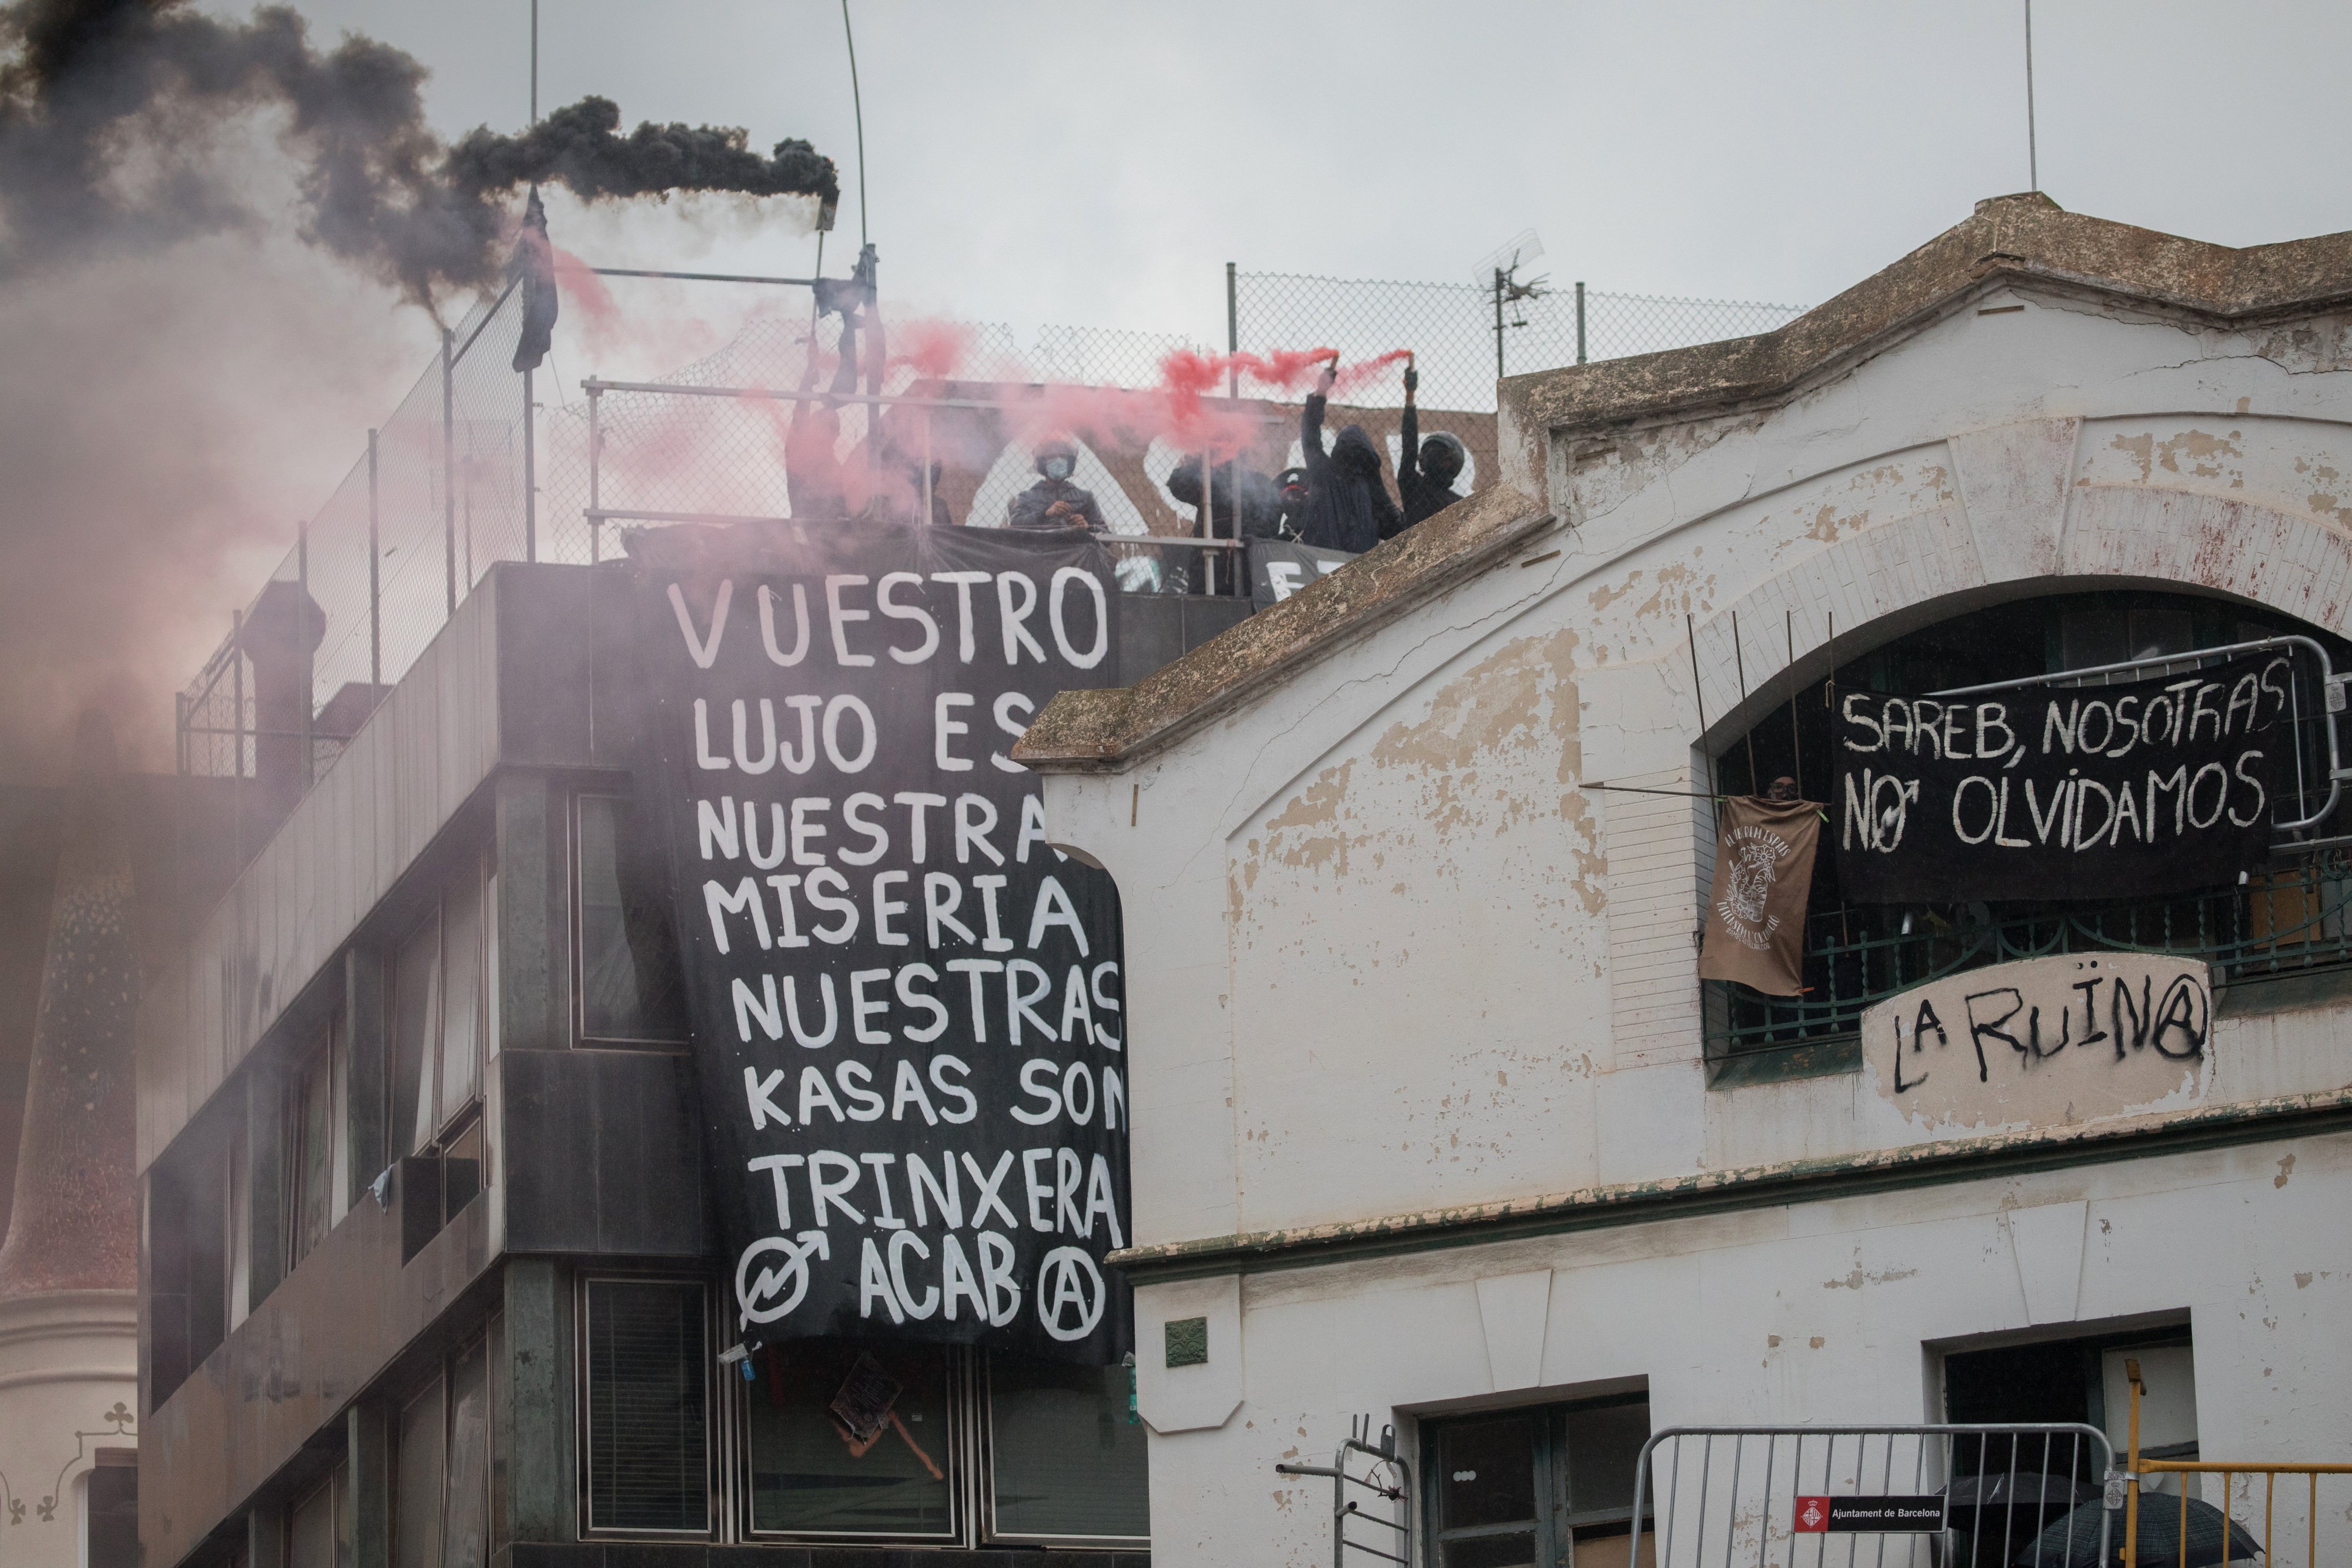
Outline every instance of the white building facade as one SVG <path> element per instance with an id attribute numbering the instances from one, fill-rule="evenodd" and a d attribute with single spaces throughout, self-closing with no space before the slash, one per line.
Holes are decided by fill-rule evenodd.
<path id="1" fill-rule="evenodd" d="M 1678 1426 L 2076 1419 L 2121 1436 L 2126 1355 L 2144 1368 L 2149 1448 L 2213 1458 L 2352 1459 L 2352 977 L 2333 850 L 2287 848 L 2238 889 L 2183 889 L 2168 936 L 2106 910 L 1851 910 L 1817 884 L 1811 999 L 1780 1010 L 1698 977 L 1696 941 L 1714 853 L 1710 792 L 1759 789 L 1790 752 L 1809 799 L 1831 800 L 1824 689 L 1871 670 L 1911 691 L 2294 633 L 2335 649 L 2352 615 L 2352 234 L 2236 252 L 2067 214 L 2040 196 L 2006 198 L 1772 336 L 1505 382 L 1503 482 L 1128 690 L 1064 695 L 1020 753 L 1043 771 L 1055 841 L 1108 866 L 1122 887 L 1129 965 L 1139 1386 L 1150 1437 L 1153 1552 L 1161 1566 L 1329 1562 L 1328 1483 L 1277 1474 L 1279 1462 L 1325 1463 L 1356 1415 L 1395 1427 L 1419 1481 L 1412 1560 L 1475 1565 L 1623 1561 L 1633 1455 L 1645 1433 Z M 2147 946 L 2210 965 L 2210 1030 L 2197 1059 L 2169 1075 L 2120 1074 L 2099 1051 L 2008 1065 L 1931 1107 L 1902 1103 L 1858 1036 L 1861 1011 L 1936 972 Z M 2348 1492 L 2320 1510 L 2342 1550 Z"/>

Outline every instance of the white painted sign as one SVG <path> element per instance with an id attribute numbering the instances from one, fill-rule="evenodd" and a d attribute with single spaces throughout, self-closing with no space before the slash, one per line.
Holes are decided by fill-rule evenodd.
<path id="1" fill-rule="evenodd" d="M 1880 1094 L 1912 1122 L 1958 1126 L 2063 1124 L 2146 1109 L 2200 1082 L 2210 1035 L 2212 1006 L 2210 970 L 2202 961 L 2137 953 L 2061 955 L 1973 970 L 1911 989 L 1870 1008 L 1864 1015 L 1861 1040 Z"/>

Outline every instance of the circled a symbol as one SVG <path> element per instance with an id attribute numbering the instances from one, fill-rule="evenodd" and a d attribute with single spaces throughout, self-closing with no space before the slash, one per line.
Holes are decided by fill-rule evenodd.
<path id="1" fill-rule="evenodd" d="M 1081 1340 L 1095 1331 L 1108 1302 L 1108 1287 L 1092 1257 L 1081 1248 L 1063 1247 L 1049 1251 L 1040 1262 L 1036 1297 L 1040 1322 L 1047 1333 L 1059 1342 Z M 1076 1307 L 1076 1326 L 1068 1326 L 1071 1308 Z"/>

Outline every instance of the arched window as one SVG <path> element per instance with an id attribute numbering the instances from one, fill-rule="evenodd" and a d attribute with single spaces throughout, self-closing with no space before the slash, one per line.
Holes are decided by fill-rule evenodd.
<path id="1" fill-rule="evenodd" d="M 2323 645 L 2337 675 L 2352 670 L 2352 643 L 2274 612 L 2222 599 L 2162 591 L 2111 591 L 2039 597 L 1962 612 L 1846 657 L 1830 674 L 1793 691 L 1708 758 L 1712 789 L 1724 795 L 1759 794 L 1783 775 L 1797 780 L 1803 798 L 1827 805 L 1807 916 L 1802 996 L 1773 998 L 1731 982 L 1705 981 L 1705 1032 L 1711 1059 L 1771 1051 L 1794 1070 L 1849 1065 L 1862 1013 L 1871 1003 L 1944 976 L 2013 959 L 2083 951 L 2135 950 L 2191 954 L 2211 964 L 2217 987 L 2352 966 L 2352 798 L 2312 827 L 2280 838 L 2267 864 L 2231 885 L 2181 887 L 2156 899 L 1872 904 L 1845 897 L 1839 874 L 1833 705 L 1838 692 L 1932 693 L 2141 661 L 2159 662 L 2095 680 L 2134 680 L 2197 667 L 2199 652 L 2294 633 Z M 2283 768 L 2280 812 L 2305 817 L 2328 805 L 2332 788 L 2326 698 L 2318 659 L 2297 648 L 2291 689 L 2296 754 Z M 1744 651 L 1750 672 L 1780 669 L 1779 629 L 1749 629 Z"/>

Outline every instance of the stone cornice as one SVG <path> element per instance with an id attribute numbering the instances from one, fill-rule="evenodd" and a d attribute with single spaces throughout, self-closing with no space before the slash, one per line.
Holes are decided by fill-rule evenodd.
<path id="1" fill-rule="evenodd" d="M 1108 1260 L 1135 1284 L 1313 1267 L 1387 1256 L 1834 1198 L 2087 1164 L 2113 1162 L 2300 1135 L 2352 1130 L 2352 1088 L 2078 1125 L 2032 1129 L 1948 1140 L 1827 1159 L 1800 1161 L 1592 1187 L 1542 1197 L 1419 1211 L 1354 1222 L 1247 1233 L 1125 1249 Z"/>

